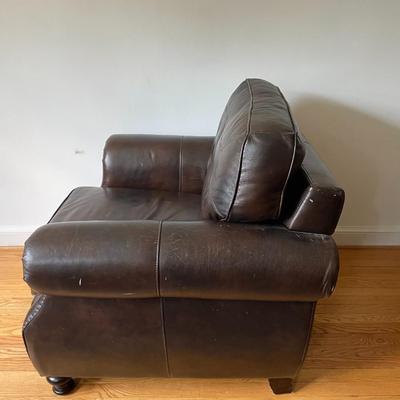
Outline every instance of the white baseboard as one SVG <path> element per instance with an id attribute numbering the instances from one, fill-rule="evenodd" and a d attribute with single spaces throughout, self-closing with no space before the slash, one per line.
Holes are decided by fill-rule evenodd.
<path id="1" fill-rule="evenodd" d="M 396 245 L 400 245 L 400 226 L 383 226 L 379 227 L 373 226 L 339 226 L 335 232 L 334 237 L 338 245 L 357 246 L 363 246 Z M 37 227 L 35 226 L 0 226 L 0 246 L 21 246 L 30 235 Z"/>
<path id="2" fill-rule="evenodd" d="M 336 231 L 333 237 L 338 245 L 347 246 L 400 246 L 400 226 L 339 226 Z"/>
<path id="3" fill-rule="evenodd" d="M 0 226 L 0 246 L 22 246 L 27 238 L 28 238 L 37 227 L 38 226 Z"/>

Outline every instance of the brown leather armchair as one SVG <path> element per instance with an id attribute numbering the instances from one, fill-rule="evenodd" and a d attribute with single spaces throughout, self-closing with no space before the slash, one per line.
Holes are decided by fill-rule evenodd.
<path id="1" fill-rule="evenodd" d="M 47 378 L 56 394 L 67 394 L 74 386 L 73 378 L 126 376 L 181 377 L 267 377 L 275 394 L 289 392 L 305 356 L 311 331 L 316 300 L 332 294 L 338 274 L 338 253 L 331 235 L 334 231 L 343 206 L 344 194 L 311 147 L 298 132 L 285 99 L 277 87 L 260 79 L 250 79 L 243 82 L 230 97 L 215 137 L 156 136 L 152 135 L 113 135 L 108 140 L 104 150 L 102 187 L 81 187 L 72 191 L 47 224 L 35 231 L 26 243 L 23 259 L 25 280 L 36 294 L 23 326 L 23 334 L 28 354 L 39 373 Z"/>

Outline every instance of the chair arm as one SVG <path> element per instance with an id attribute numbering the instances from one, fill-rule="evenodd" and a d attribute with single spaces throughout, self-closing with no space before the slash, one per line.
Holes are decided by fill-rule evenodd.
<path id="1" fill-rule="evenodd" d="M 301 141 L 305 151 L 305 157 L 301 166 L 289 183 L 289 188 L 286 197 L 300 199 L 286 216 L 283 221 L 284 225 L 291 230 L 307 232 L 321 233 L 330 235 L 334 232 L 341 214 L 345 197 L 344 191 L 337 184 L 335 180 L 326 166 L 319 157 L 312 146 L 302 136 Z"/>
<path id="2" fill-rule="evenodd" d="M 50 223 L 37 229 L 25 243 L 23 259 L 24 279 L 35 292 L 52 295 L 102 298 L 111 297 L 131 297 L 144 298 L 157 296 L 157 290 L 155 277 L 156 251 L 159 225 L 157 221 L 83 221 L 81 222 L 66 222 Z"/>
<path id="3" fill-rule="evenodd" d="M 182 222 L 174 221 L 89 221 L 76 222 L 51 223 L 38 229 L 26 242 L 23 259 L 25 280 L 35 292 L 51 295 L 106 298 L 143 298 L 166 297 L 239 300 L 289 301 L 313 301 L 331 294 L 336 282 L 338 271 L 338 258 L 336 246 L 332 238 L 324 235 L 294 232 L 278 226 L 227 223 L 207 221 Z"/>
<path id="4" fill-rule="evenodd" d="M 277 226 L 202 221 L 192 222 L 167 222 L 162 225 L 162 237 L 160 247 L 160 294 L 165 297 L 207 298 L 212 299 L 280 301 L 312 301 L 331 295 L 336 283 L 339 265 L 337 249 L 334 241 L 330 236 L 289 231 L 285 227 Z"/>
<path id="5" fill-rule="evenodd" d="M 209 156 L 215 137 L 156 135 L 112 135 L 106 142 L 103 158 L 103 177 L 102 186 L 109 187 L 122 187 L 194 193 L 201 193 Z"/>

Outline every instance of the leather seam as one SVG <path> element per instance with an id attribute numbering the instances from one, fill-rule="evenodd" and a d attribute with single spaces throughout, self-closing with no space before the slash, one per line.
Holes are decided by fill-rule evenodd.
<path id="1" fill-rule="evenodd" d="M 164 352 L 165 356 L 166 368 L 168 377 L 171 377 L 171 373 L 170 369 L 169 360 L 168 350 L 166 334 L 165 322 L 164 303 L 165 299 L 164 298 L 160 298 L 160 305 L 161 319 L 161 323 L 163 342 Z"/>
<path id="2" fill-rule="evenodd" d="M 246 135 L 241 148 L 239 167 L 235 185 L 235 189 L 228 212 L 226 218 L 221 220 L 229 222 L 231 217 L 233 206 L 236 199 L 239 187 L 240 178 L 243 161 L 243 156 L 245 147 L 247 143 L 250 132 L 251 122 L 254 102 L 254 98 L 250 83 L 249 84 L 249 79 L 245 79 L 247 84 L 250 96 L 249 112 L 246 130 Z"/>
<path id="3" fill-rule="evenodd" d="M 164 350 L 166 366 L 166 371 L 169 378 L 171 376 L 170 372 L 168 352 L 165 323 L 164 306 L 164 299 L 161 295 L 160 280 L 161 271 L 160 266 L 160 255 L 161 247 L 160 245 L 161 241 L 162 227 L 163 221 L 161 220 L 159 224 L 158 236 L 157 243 L 156 266 L 157 276 L 157 294 L 159 298 L 160 306 L 161 329 L 162 333 L 162 338 Z"/>
<path id="4" fill-rule="evenodd" d="M 42 294 L 35 305 L 34 305 L 32 309 L 27 316 L 22 326 L 23 332 L 30 324 L 40 312 L 43 308 L 44 303 L 46 299 L 46 295 Z"/>
<path id="5" fill-rule="evenodd" d="M 69 194 L 67 196 L 62 202 L 53 214 L 47 223 L 47 224 L 51 223 L 53 219 L 56 215 L 58 212 L 67 201 L 75 190 L 79 188 L 74 188 L 76 189 L 71 190 Z"/>
<path id="6" fill-rule="evenodd" d="M 156 294 L 159 298 L 161 293 L 160 286 L 160 245 L 161 237 L 162 225 L 163 221 L 161 220 L 159 224 L 157 237 L 156 256 L 155 268 L 156 282 Z"/>
<path id="7" fill-rule="evenodd" d="M 22 336 L 25 347 L 27 353 L 29 358 L 32 360 L 31 352 L 30 352 L 28 344 L 26 337 L 26 330 L 30 325 L 31 323 L 38 315 L 44 308 L 44 303 L 46 299 L 46 295 L 41 294 L 39 299 L 32 307 L 24 321 L 22 328 Z"/>
<path id="8" fill-rule="evenodd" d="M 277 89 L 279 92 L 286 106 L 290 119 L 293 131 L 293 137 L 294 142 L 291 162 L 288 170 L 286 179 L 281 192 L 279 207 L 277 215 L 277 218 L 279 218 L 281 214 L 282 210 L 283 200 L 286 189 L 293 167 L 297 146 L 297 139 L 298 135 L 297 128 L 294 122 L 289 105 L 286 99 L 283 95 L 278 86 Z"/>

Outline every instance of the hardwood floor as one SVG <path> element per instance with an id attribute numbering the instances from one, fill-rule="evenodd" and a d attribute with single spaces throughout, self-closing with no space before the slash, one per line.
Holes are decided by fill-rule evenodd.
<path id="1" fill-rule="evenodd" d="M 318 306 L 309 352 L 295 388 L 295 394 L 274 396 L 264 380 L 258 379 L 205 380 L 183 379 L 86 379 L 76 392 L 68 397 L 72 399 L 185 399 L 235 399 L 300 399 L 315 400 L 348 399 L 379 400 L 400 399 L 400 248 L 343 248 L 341 252 L 341 272 L 337 288 L 332 298 L 321 301 Z M 21 325 L 30 303 L 30 290 L 22 280 L 21 248 L 0 248 L 0 399 L 55 399 L 49 384 L 35 372 L 26 354 L 21 336 Z"/>

